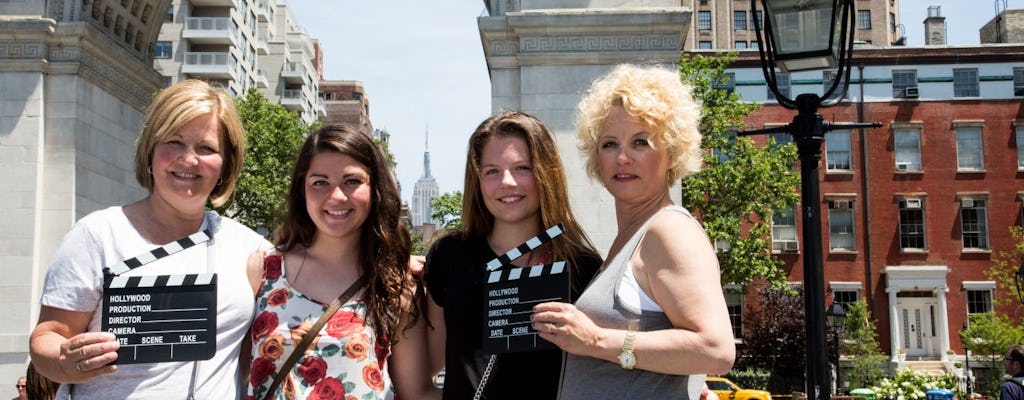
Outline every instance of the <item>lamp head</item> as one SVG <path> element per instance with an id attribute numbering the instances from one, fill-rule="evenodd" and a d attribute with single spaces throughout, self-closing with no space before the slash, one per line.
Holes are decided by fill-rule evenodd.
<path id="1" fill-rule="evenodd" d="M 784 71 L 793 71 L 836 68 L 843 46 L 841 42 L 842 12 L 847 0 L 761 0 L 765 13 L 765 32 L 772 42 L 771 50 L 777 66 Z"/>

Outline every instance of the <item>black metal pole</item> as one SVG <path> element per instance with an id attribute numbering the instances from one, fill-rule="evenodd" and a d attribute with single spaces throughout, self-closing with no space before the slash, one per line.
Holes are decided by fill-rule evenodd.
<path id="1" fill-rule="evenodd" d="M 842 385 L 841 375 L 840 360 L 840 341 L 839 328 L 834 329 L 835 349 L 835 382 L 835 394 L 840 396 Z"/>
<path id="2" fill-rule="evenodd" d="M 801 165 L 801 200 L 803 235 L 803 264 L 807 354 L 806 371 L 808 400 L 829 400 L 827 369 L 827 352 L 824 322 L 824 283 L 822 263 L 822 253 L 819 180 L 818 173 L 821 145 L 824 140 L 825 125 L 822 116 L 817 113 L 821 100 L 818 95 L 811 93 L 798 95 L 796 99 L 798 113 L 793 119 L 790 132 L 794 136 Z"/>

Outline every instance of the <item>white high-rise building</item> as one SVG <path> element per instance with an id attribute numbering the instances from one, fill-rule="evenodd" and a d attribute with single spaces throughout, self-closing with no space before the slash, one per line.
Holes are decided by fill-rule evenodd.
<path id="1" fill-rule="evenodd" d="M 311 122 L 326 114 L 324 103 L 318 96 L 320 76 L 314 64 L 317 56 L 313 40 L 296 22 L 286 4 L 275 0 L 173 0 L 163 16 L 164 21 L 154 51 L 154 68 L 164 76 L 165 86 L 183 79 L 193 78 L 218 83 L 235 96 L 242 95 L 251 88 L 257 88 L 270 102 L 280 104 L 297 113 L 304 122 Z"/>
<path id="2" fill-rule="evenodd" d="M 429 201 L 439 196 L 439 187 L 435 179 L 431 176 L 430 167 L 429 144 L 429 131 L 427 131 L 426 136 L 424 158 L 424 172 L 422 177 L 416 182 L 412 199 L 412 217 L 414 226 L 421 226 L 427 224 L 437 224 L 431 217 L 433 211 Z"/>

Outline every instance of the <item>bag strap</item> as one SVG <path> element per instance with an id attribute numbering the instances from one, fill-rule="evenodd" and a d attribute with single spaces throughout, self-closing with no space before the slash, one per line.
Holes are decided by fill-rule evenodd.
<path id="1" fill-rule="evenodd" d="M 323 314 L 303 337 L 301 341 L 297 344 L 289 357 L 278 371 L 273 382 L 264 398 L 266 400 L 271 399 L 275 392 L 296 362 L 306 351 L 327 321 L 331 319 L 344 303 L 348 301 L 354 294 L 367 285 L 367 276 L 363 275 L 330 304 Z"/>

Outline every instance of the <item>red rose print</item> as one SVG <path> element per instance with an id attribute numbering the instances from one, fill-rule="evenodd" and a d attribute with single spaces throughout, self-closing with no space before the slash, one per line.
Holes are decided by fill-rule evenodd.
<path id="1" fill-rule="evenodd" d="M 251 328 L 253 341 L 257 341 L 261 338 L 266 336 L 276 328 L 279 322 L 276 314 L 272 312 L 263 311 L 254 321 Z"/>
<path id="2" fill-rule="evenodd" d="M 311 385 L 315 384 L 325 377 L 327 368 L 328 367 L 325 361 L 320 357 L 316 357 L 306 356 L 301 362 L 297 369 L 302 376 L 304 381 Z"/>
<path id="3" fill-rule="evenodd" d="M 318 382 L 315 386 L 313 391 L 306 399 L 323 400 L 340 400 L 344 399 L 346 393 L 342 382 L 338 379 L 334 377 L 326 377 Z"/>
<path id="4" fill-rule="evenodd" d="M 274 255 L 265 257 L 264 262 L 264 278 L 273 280 L 274 279 L 278 279 L 281 275 L 281 269 L 282 259 L 280 255 Z"/>
<path id="5" fill-rule="evenodd" d="M 275 366 L 271 360 L 263 358 L 258 358 L 253 361 L 250 373 L 250 382 L 253 387 L 258 387 L 262 381 L 275 372 Z"/>
<path id="6" fill-rule="evenodd" d="M 380 369 L 375 365 L 371 364 L 363 367 L 363 379 L 366 384 L 372 389 L 376 391 L 381 391 L 384 387 L 384 379 Z"/>
<path id="7" fill-rule="evenodd" d="M 339 311 L 328 321 L 324 329 L 331 336 L 339 339 L 358 331 L 362 330 L 365 324 L 362 318 L 354 312 L 348 311 Z"/>
<path id="8" fill-rule="evenodd" d="M 267 295 L 268 301 L 268 305 L 277 307 L 283 305 L 290 299 L 291 295 L 289 290 L 284 288 L 279 288 L 274 290 Z"/>

